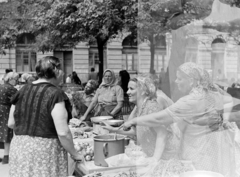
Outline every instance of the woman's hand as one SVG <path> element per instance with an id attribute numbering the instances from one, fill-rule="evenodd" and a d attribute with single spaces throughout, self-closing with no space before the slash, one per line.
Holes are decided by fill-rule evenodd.
<path id="1" fill-rule="evenodd" d="M 85 119 L 86 121 L 86 115 L 85 117 L 84 115 L 80 117 L 80 122 L 84 121 Z"/>
<path id="2" fill-rule="evenodd" d="M 78 126 L 82 123 L 81 122 L 80 120 L 76 118 L 72 118 L 71 120 L 70 118 L 69 124 L 73 126 Z"/>
<path id="3" fill-rule="evenodd" d="M 72 159 L 77 162 L 84 162 L 84 158 L 81 154 L 77 153 L 73 156 L 71 156 Z"/>
<path id="4" fill-rule="evenodd" d="M 131 120 L 129 120 L 122 125 L 124 131 L 126 131 L 130 130 L 130 128 L 134 125 L 135 125 L 133 121 L 133 119 Z"/>
<path id="5" fill-rule="evenodd" d="M 102 128 L 112 132 L 114 132 L 114 128 L 108 124 L 104 122 L 101 122 L 101 124 Z"/>

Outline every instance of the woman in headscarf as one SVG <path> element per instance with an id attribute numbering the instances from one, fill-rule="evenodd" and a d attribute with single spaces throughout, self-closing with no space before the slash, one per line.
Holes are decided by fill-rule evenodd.
<path id="1" fill-rule="evenodd" d="M 16 86 L 19 76 L 17 73 L 13 72 L 8 72 L 4 78 L 4 82 L 6 82 L 2 85 L 0 85 L 0 142 L 3 142 L 4 144 L 4 155 L 2 163 L 4 164 L 8 163 L 9 149 L 11 140 L 13 136 L 13 132 L 12 129 L 8 128 L 7 124 L 8 122 L 9 115 L 11 104 L 10 100 L 13 95 L 17 92 L 17 89 L 13 87 Z"/>
<path id="2" fill-rule="evenodd" d="M 116 119 L 122 118 L 121 117 L 121 110 L 123 103 L 124 98 L 123 96 L 123 92 L 122 88 L 118 85 L 117 86 L 117 81 L 115 76 L 114 71 L 110 70 L 111 69 L 106 69 L 103 74 L 103 80 L 96 92 L 96 93 L 91 103 L 85 113 L 80 119 L 82 121 L 86 120 L 87 117 L 90 112 L 97 106 L 95 110 L 95 116 L 105 116 L 107 115 L 112 116 Z"/>
<path id="3" fill-rule="evenodd" d="M 135 125 L 139 125 L 151 127 L 155 127 L 160 125 L 167 126 L 177 122 L 183 136 L 182 143 L 182 147 L 178 153 L 178 156 L 183 160 L 188 160 L 192 162 L 196 170 L 204 170 L 216 172 L 223 174 L 226 177 L 236 177 L 239 173 L 239 168 L 235 156 L 238 149 L 233 138 L 236 127 L 234 124 L 227 123 L 231 128 L 231 130 L 222 124 L 223 120 L 219 113 L 221 109 L 229 112 L 228 107 L 232 105 L 231 97 L 224 95 L 222 91 L 211 83 L 207 71 L 203 69 L 194 63 L 188 62 L 181 65 L 177 71 L 177 77 L 176 82 L 179 90 L 186 94 L 174 104 L 162 111 L 144 116 L 138 117 L 135 119 L 130 120 L 124 124 L 125 129 Z M 177 172 L 173 175 L 179 175 Z"/>
<path id="4" fill-rule="evenodd" d="M 130 79 L 128 85 L 128 89 L 127 93 L 129 97 L 129 102 L 134 103 L 135 106 L 128 119 L 131 120 L 137 117 L 150 114 L 156 112 L 163 110 L 163 108 L 170 106 L 166 104 L 159 104 L 157 100 L 157 94 L 156 96 L 157 89 L 154 82 L 150 76 L 146 75 L 141 75 L 136 78 Z M 126 131 L 116 128 L 110 126 L 106 124 L 102 127 L 112 132 L 116 132 L 119 134 L 127 135 L 134 138 L 143 151 L 148 157 L 152 157 L 152 160 L 159 160 L 161 156 L 163 150 L 165 146 L 166 137 L 172 141 L 173 139 L 177 141 L 177 137 L 173 137 L 172 129 L 167 130 L 163 127 L 157 126 L 159 127 L 152 128 L 141 126 L 136 126 L 131 128 L 130 130 Z"/>
<path id="5" fill-rule="evenodd" d="M 36 80 L 32 75 L 27 73 L 23 73 L 21 77 L 22 81 L 26 83 L 31 83 Z"/>

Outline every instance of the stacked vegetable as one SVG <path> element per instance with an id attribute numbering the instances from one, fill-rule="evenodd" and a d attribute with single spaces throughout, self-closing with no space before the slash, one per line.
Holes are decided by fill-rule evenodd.
<path id="1" fill-rule="evenodd" d="M 75 149 L 80 153 L 83 154 L 84 157 L 86 161 L 89 161 L 94 160 L 94 149 L 92 144 L 87 142 L 76 142 L 74 145 Z"/>

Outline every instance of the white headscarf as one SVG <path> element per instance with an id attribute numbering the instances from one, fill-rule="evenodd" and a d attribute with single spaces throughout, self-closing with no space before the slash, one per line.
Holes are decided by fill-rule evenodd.
<path id="1" fill-rule="evenodd" d="M 9 72 L 9 74 L 8 72 L 4 78 L 4 81 L 7 82 L 14 79 L 15 80 L 17 80 L 19 78 L 19 74 L 15 72 Z"/>

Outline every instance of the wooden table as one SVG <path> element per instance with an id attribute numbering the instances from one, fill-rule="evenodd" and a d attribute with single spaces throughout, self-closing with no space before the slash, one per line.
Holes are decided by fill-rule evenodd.
<path id="1" fill-rule="evenodd" d="M 70 156 L 68 159 L 69 175 L 73 175 L 72 174 L 74 171 L 81 176 L 84 175 L 86 175 L 95 172 L 99 172 L 110 171 L 114 170 L 127 169 L 136 168 L 136 166 L 128 166 L 110 167 L 106 167 L 96 166 L 94 163 L 94 161 L 87 161 L 84 163 L 77 163 L 72 160 Z M 83 143 L 84 142 L 93 143 L 93 138 L 90 138 L 86 139 L 74 139 L 74 142 L 79 142 Z M 137 167 L 141 167 L 143 166 L 139 166 Z"/>

